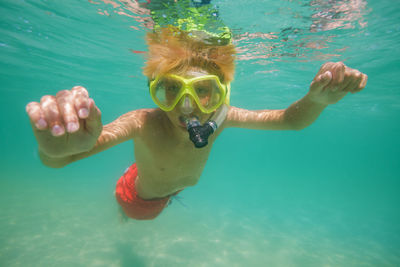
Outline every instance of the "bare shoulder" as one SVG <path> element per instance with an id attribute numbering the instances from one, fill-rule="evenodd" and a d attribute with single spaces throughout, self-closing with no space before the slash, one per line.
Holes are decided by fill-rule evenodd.
<path id="1" fill-rule="evenodd" d="M 225 128 L 234 127 L 253 129 L 261 129 L 268 130 L 281 129 L 283 120 L 284 110 L 249 110 L 231 106 L 229 109 L 225 123 Z"/>
<path id="2" fill-rule="evenodd" d="M 156 116 L 153 114 L 157 113 L 157 109 L 140 109 L 138 110 L 134 110 L 126 113 L 122 115 L 112 122 L 104 126 L 104 130 L 112 133 L 116 135 L 122 135 L 126 137 L 134 138 L 138 134 L 140 133 L 141 129 L 143 129 L 146 124 L 151 123 L 151 117 Z"/>
<path id="3" fill-rule="evenodd" d="M 124 114 L 120 116 L 117 120 L 125 120 L 133 124 L 137 124 L 139 125 L 145 123 L 146 119 L 154 114 L 157 113 L 157 109 L 140 109 L 136 110 L 133 110 Z"/>
<path id="4" fill-rule="evenodd" d="M 141 109 L 128 112 L 122 115 L 110 123 L 106 125 L 104 125 L 101 134 L 98 139 L 94 148 L 90 151 L 74 155 L 71 161 L 75 161 L 84 158 L 102 151 L 114 146 L 120 143 L 133 139 L 141 133 L 144 126 L 149 122 L 148 117 L 155 113 L 157 111 L 154 109 Z"/>

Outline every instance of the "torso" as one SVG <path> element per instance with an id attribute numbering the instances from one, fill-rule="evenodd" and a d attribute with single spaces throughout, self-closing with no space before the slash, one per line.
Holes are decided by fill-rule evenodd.
<path id="1" fill-rule="evenodd" d="M 138 172 L 138 177 L 136 185 L 139 196 L 145 199 L 160 198 L 170 195 L 188 186 L 192 186 L 197 183 L 205 166 L 213 143 L 221 131 L 220 129 L 210 136 L 208 145 L 203 148 L 195 148 L 193 144 L 189 139 L 186 130 L 177 128 L 169 122 L 167 116 L 158 110 L 152 110 L 147 114 L 142 128 L 134 140 L 135 145 L 134 149 Z"/>

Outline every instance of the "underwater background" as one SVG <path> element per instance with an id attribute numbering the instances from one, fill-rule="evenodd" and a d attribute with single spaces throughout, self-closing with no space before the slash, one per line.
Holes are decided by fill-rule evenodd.
<path id="1" fill-rule="evenodd" d="M 216 142 L 200 181 L 195 187 L 188 188 L 156 220 L 120 222 L 117 205 L 113 195 L 116 182 L 127 166 L 134 162 L 132 142 L 127 142 L 96 155 L 60 169 L 52 169 L 42 165 L 37 154 L 37 147 L 24 106 L 31 101 L 39 101 L 41 96 L 79 85 L 85 86 L 101 110 L 103 123 L 108 123 L 130 110 L 155 106 L 148 93 L 147 81 L 141 73 L 146 49 L 144 37 L 151 26 L 148 13 L 141 3 L 130 0 L 28 0 L 0 0 L 0 151 L 0 266 L 400 266 L 400 86 L 400 1 L 337 0 L 333 1 L 269 0 L 211 1 L 218 6 L 220 18 L 232 29 L 238 52 L 237 68 L 231 96 L 231 105 L 249 109 L 278 109 L 285 108 L 306 94 L 310 83 L 321 65 L 328 61 L 340 61 L 367 74 L 369 78 L 366 88 L 358 94 L 350 94 L 337 104 L 328 107 L 313 125 L 301 131 L 259 131 L 240 129 L 226 129 Z"/>

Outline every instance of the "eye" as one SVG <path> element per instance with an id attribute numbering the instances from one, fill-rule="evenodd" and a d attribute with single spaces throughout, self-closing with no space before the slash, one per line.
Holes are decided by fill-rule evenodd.
<path id="1" fill-rule="evenodd" d="M 196 92 L 199 97 L 206 97 L 210 95 L 215 88 L 214 83 L 214 81 L 210 80 L 205 80 L 197 82 L 192 86 L 194 87 Z"/>
<path id="2" fill-rule="evenodd" d="M 208 95 L 210 90 L 209 88 L 205 87 L 199 87 L 195 89 L 197 90 L 196 91 L 198 95 L 203 96 Z"/>
<path id="3" fill-rule="evenodd" d="M 163 86 L 164 87 L 167 93 L 178 93 L 181 87 L 181 84 L 179 82 L 172 80 L 165 80 Z"/>
<path id="4" fill-rule="evenodd" d="M 171 86 L 167 86 L 166 90 L 169 92 L 173 93 L 178 91 L 180 89 L 175 85 L 169 85 Z"/>

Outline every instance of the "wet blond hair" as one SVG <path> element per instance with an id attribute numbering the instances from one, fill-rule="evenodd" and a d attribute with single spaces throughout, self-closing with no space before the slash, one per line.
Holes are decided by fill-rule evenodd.
<path id="1" fill-rule="evenodd" d="M 173 72 L 177 74 L 183 74 L 192 69 L 197 68 L 218 76 L 222 82 L 227 83 L 232 81 L 234 76 L 235 63 L 234 62 L 236 53 L 234 45 L 230 44 L 221 46 L 207 44 L 198 39 L 193 37 L 190 33 L 181 30 L 171 26 L 166 28 L 161 28 L 154 32 L 149 32 L 146 37 L 147 44 L 149 49 L 143 73 L 150 79 L 154 79 L 158 75 L 162 75 Z"/>

